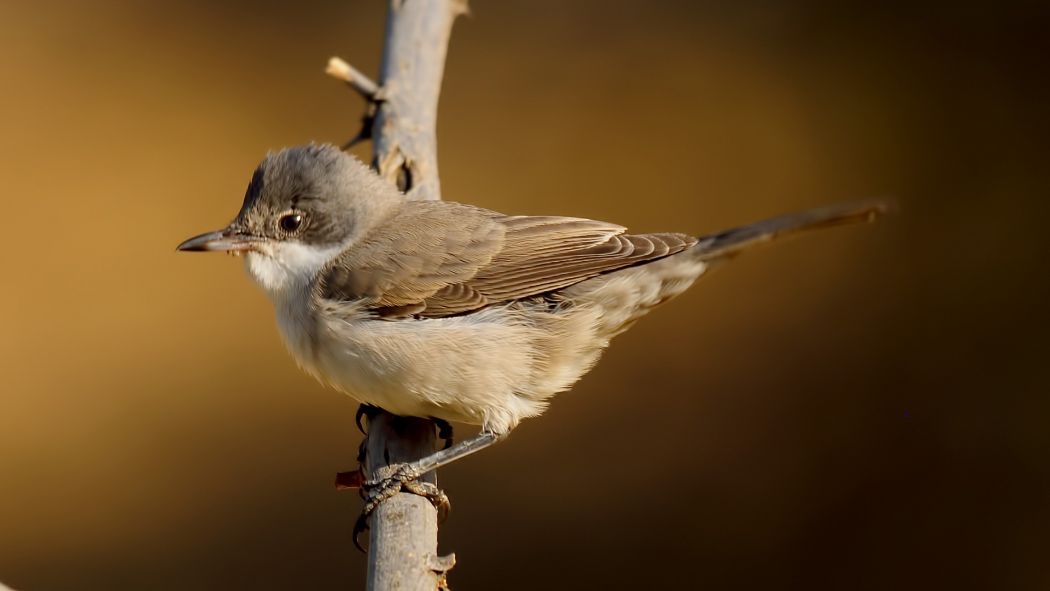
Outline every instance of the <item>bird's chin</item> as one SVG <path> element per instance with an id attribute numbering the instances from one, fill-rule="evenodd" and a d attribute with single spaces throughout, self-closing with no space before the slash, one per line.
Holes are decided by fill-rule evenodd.
<path id="1" fill-rule="evenodd" d="M 254 262 L 258 265 L 258 259 L 268 256 L 256 251 L 247 251 L 242 254 L 245 259 L 245 264 L 250 268 Z"/>
<path id="2" fill-rule="evenodd" d="M 270 294 L 281 290 L 287 282 L 287 271 L 270 255 L 260 251 L 252 250 L 244 253 L 245 266 L 249 274 L 257 284 Z"/>
<path id="3" fill-rule="evenodd" d="M 290 292 L 311 284 L 323 267 L 341 252 L 342 246 L 316 247 L 294 242 L 283 242 L 260 243 L 256 249 L 246 252 L 246 265 L 250 275 L 263 289 L 272 295 Z"/>

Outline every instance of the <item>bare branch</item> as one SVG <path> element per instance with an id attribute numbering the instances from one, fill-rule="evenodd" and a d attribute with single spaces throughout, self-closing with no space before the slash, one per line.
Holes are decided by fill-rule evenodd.
<path id="1" fill-rule="evenodd" d="M 438 513 L 430 501 L 421 496 L 402 492 L 380 504 L 371 517 L 368 557 L 368 591 L 406 590 L 433 591 L 443 579 L 446 569 L 439 571 L 434 568 L 435 561 L 440 560 L 450 568 L 455 561 L 453 556 L 438 558 L 437 549 Z M 397 416 L 383 412 L 369 417 L 365 471 L 370 475 L 388 464 L 409 461 L 434 452 L 437 446 L 436 431 L 432 422 L 426 419 Z M 430 472 L 419 480 L 436 484 L 436 473 Z"/>
<path id="2" fill-rule="evenodd" d="M 383 101 L 379 103 L 372 135 L 375 145 L 375 166 L 381 175 L 393 182 L 411 199 L 441 199 L 437 162 L 436 135 L 437 106 L 451 26 L 455 17 L 466 12 L 466 0 L 389 0 L 386 43 L 380 73 L 380 84 L 383 90 Z"/>
<path id="3" fill-rule="evenodd" d="M 369 101 L 362 131 L 350 143 L 370 138 L 374 141 L 373 165 L 380 175 L 395 183 L 409 199 L 440 199 L 436 144 L 437 107 L 449 37 L 455 17 L 466 12 L 466 0 L 389 0 L 386 37 L 378 85 L 338 57 L 329 60 L 327 74 L 344 81 Z M 378 506 L 371 515 L 367 590 L 372 591 L 400 590 L 427 591 L 447 588 L 446 573 L 456 563 L 453 555 L 441 557 L 437 553 L 437 531 L 438 511 L 430 501 L 418 495 L 400 492 Z M 346 473 L 336 477 L 340 488 L 355 488 L 389 464 L 413 462 L 438 450 L 437 428 L 432 420 L 376 412 L 369 414 L 362 474 Z M 418 480 L 436 485 L 436 473 L 432 470 Z"/>

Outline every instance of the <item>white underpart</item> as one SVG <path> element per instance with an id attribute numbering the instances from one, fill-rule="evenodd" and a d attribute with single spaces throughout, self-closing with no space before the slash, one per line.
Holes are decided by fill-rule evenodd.
<path id="1" fill-rule="evenodd" d="M 246 258 L 247 267 L 254 280 L 272 297 L 279 295 L 283 292 L 309 284 L 322 268 L 344 249 L 341 245 L 326 247 L 317 247 L 295 242 L 269 242 L 261 246 L 263 253 L 249 252 Z"/>
<path id="2" fill-rule="evenodd" d="M 279 330 L 286 345 L 299 365 L 315 376 L 322 378 L 308 365 L 307 360 L 311 355 L 310 348 L 311 338 L 316 324 L 311 306 L 313 282 L 324 266 L 344 250 L 344 246 L 316 247 L 294 242 L 270 242 L 262 245 L 259 252 L 248 252 L 246 259 L 246 268 L 257 284 L 264 290 L 274 303 Z"/>
<path id="3" fill-rule="evenodd" d="M 553 311 L 545 304 L 518 302 L 490 307 L 462 316 L 432 319 L 379 320 L 370 316 L 360 302 L 317 302 L 310 288 L 315 275 L 336 252 L 299 248 L 274 249 L 273 261 L 255 253 L 249 259 L 249 271 L 274 299 L 281 335 L 302 369 L 356 399 L 402 415 L 427 416 L 480 425 L 497 433 L 508 433 L 521 419 L 541 414 L 554 394 L 569 388 L 593 366 L 610 340 L 659 303 L 682 293 L 707 267 L 691 251 L 584 281 L 561 292 L 567 301 Z"/>

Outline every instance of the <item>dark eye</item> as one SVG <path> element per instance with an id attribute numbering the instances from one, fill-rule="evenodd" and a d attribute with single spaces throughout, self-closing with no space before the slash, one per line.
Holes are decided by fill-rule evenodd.
<path id="1" fill-rule="evenodd" d="M 279 218 L 278 225 L 283 232 L 290 234 L 294 233 L 300 229 L 304 220 L 304 216 L 299 213 L 288 213 Z"/>

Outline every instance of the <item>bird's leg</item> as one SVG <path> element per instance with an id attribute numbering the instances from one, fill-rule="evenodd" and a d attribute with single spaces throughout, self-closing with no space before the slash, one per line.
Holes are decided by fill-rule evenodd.
<path id="1" fill-rule="evenodd" d="M 450 507 L 448 498 L 443 491 L 431 483 L 417 480 L 423 475 L 494 444 L 506 435 L 483 431 L 476 436 L 441 450 L 412 462 L 392 464 L 379 468 L 374 476 L 361 484 L 361 492 L 366 502 L 353 530 L 353 540 L 356 547 L 364 552 L 359 540 L 359 535 L 368 528 L 368 518 L 382 503 L 403 490 L 427 498 L 439 510 L 439 517 L 444 518 Z"/>
<path id="2" fill-rule="evenodd" d="M 362 489 L 366 494 L 366 502 L 362 515 L 365 519 L 384 501 L 392 497 L 403 489 L 424 496 L 434 502 L 437 507 L 447 503 L 447 497 L 435 486 L 428 483 L 420 483 L 416 480 L 424 474 L 481 450 L 500 440 L 502 436 L 485 430 L 476 436 L 412 462 L 388 465 L 378 469 L 371 479 L 363 484 Z"/>

